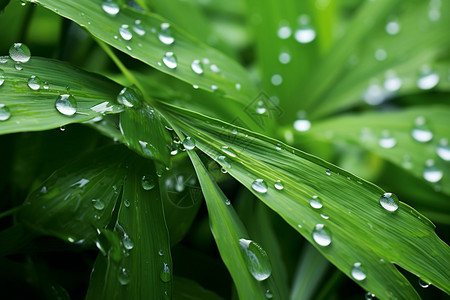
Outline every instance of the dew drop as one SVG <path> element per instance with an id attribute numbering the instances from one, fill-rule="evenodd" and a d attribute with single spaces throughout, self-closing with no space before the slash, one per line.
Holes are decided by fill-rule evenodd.
<path id="1" fill-rule="evenodd" d="M 23 67 L 21 63 L 19 62 L 18 62 L 14 64 L 15 69 L 19 71 L 23 70 Z"/>
<path id="2" fill-rule="evenodd" d="M 263 101 L 258 101 L 256 107 L 256 113 L 260 114 L 261 115 L 265 113 L 266 113 L 267 109 L 265 106 Z"/>
<path id="3" fill-rule="evenodd" d="M 68 116 L 72 116 L 76 113 L 77 109 L 77 102 L 74 96 L 67 94 L 62 94 L 64 95 L 59 95 L 56 100 L 55 105 L 56 109 L 62 114 Z"/>
<path id="4" fill-rule="evenodd" d="M 318 197 L 319 196 L 314 195 L 314 197 L 313 195 L 309 202 L 311 207 L 315 209 L 319 209 L 323 207 L 323 203 L 322 202 Z"/>
<path id="5" fill-rule="evenodd" d="M 256 243 L 251 240 L 240 238 L 239 243 L 240 247 L 244 255 L 244 259 L 246 263 L 247 267 L 249 271 L 256 280 L 262 281 L 268 278 L 271 274 L 271 266 L 268 255 L 262 247 Z"/>
<path id="6" fill-rule="evenodd" d="M 141 182 L 143 190 L 150 190 L 154 188 L 155 186 L 155 182 L 152 177 L 144 175 L 142 178 L 142 182 Z"/>
<path id="7" fill-rule="evenodd" d="M 41 88 L 42 82 L 39 77 L 38 77 L 34 75 L 32 76 L 31 76 L 27 83 L 29 88 L 33 90 L 39 90 Z"/>
<path id="8" fill-rule="evenodd" d="M 268 299 L 272 299 L 273 298 L 273 294 L 272 293 L 268 288 L 265 293 L 265 297 Z"/>
<path id="9" fill-rule="evenodd" d="M 433 137 L 433 134 L 426 124 L 425 118 L 423 117 L 417 117 L 415 121 L 415 126 L 413 130 L 412 129 L 411 134 L 414 139 L 415 140 L 419 142 L 424 143 L 431 141 Z"/>
<path id="10" fill-rule="evenodd" d="M 103 210 L 105 207 L 105 203 L 100 199 L 93 199 L 92 202 L 93 207 L 97 210 Z"/>
<path id="11" fill-rule="evenodd" d="M 169 282 L 171 280 L 171 276 L 170 269 L 167 263 L 163 263 L 163 269 L 160 274 L 160 279 L 164 282 Z"/>
<path id="12" fill-rule="evenodd" d="M 0 70 L 0 86 L 2 86 L 5 80 L 5 73 L 1 68 Z"/>
<path id="13" fill-rule="evenodd" d="M 8 107 L 4 104 L 0 104 L 0 121 L 4 121 L 8 120 L 11 116 L 11 113 L 9 107 Z"/>
<path id="14" fill-rule="evenodd" d="M 125 249 L 130 250 L 134 248 L 134 244 L 131 239 L 127 234 L 124 234 L 124 236 L 122 240 L 122 243 Z"/>
<path id="15" fill-rule="evenodd" d="M 263 193 L 261 194 L 267 193 L 268 189 L 267 185 L 266 184 L 263 179 L 255 179 L 257 180 L 253 181 L 252 186 L 251 184 L 252 189 L 259 193 Z"/>
<path id="16" fill-rule="evenodd" d="M 400 26 L 398 22 L 396 21 L 391 21 L 387 23 L 385 27 L 386 32 L 390 35 L 394 35 L 398 34 L 400 30 Z"/>
<path id="17" fill-rule="evenodd" d="M 118 279 L 120 284 L 123 285 L 127 285 L 130 281 L 130 277 L 127 270 L 124 268 L 120 268 L 119 270 Z"/>
<path id="18" fill-rule="evenodd" d="M 378 141 L 379 146 L 386 149 L 390 149 L 394 147 L 395 146 L 397 142 L 395 138 L 390 135 L 389 131 L 386 131 L 386 130 L 382 132 L 382 135 Z"/>
<path id="19" fill-rule="evenodd" d="M 281 64 L 287 64 L 291 61 L 291 57 L 289 53 L 285 52 L 281 52 L 283 53 L 280 53 L 278 59 Z"/>
<path id="20" fill-rule="evenodd" d="M 129 31 L 129 26 L 125 24 L 124 24 L 119 28 L 119 32 L 120 34 L 123 39 L 128 41 L 132 39 L 133 36 L 130 30 Z"/>
<path id="21" fill-rule="evenodd" d="M 283 190 L 284 188 L 283 184 L 279 181 L 281 180 L 277 180 L 274 185 L 274 187 L 278 190 Z"/>
<path id="22" fill-rule="evenodd" d="M 158 251 L 158 255 L 160 256 L 164 256 L 164 251 L 165 250 L 161 249 Z"/>
<path id="23" fill-rule="evenodd" d="M 160 31 L 158 35 L 158 39 L 164 44 L 166 45 L 170 45 L 174 43 L 175 39 L 171 36 L 170 25 L 169 23 L 162 23 L 160 27 Z"/>
<path id="24" fill-rule="evenodd" d="M 294 128 L 295 130 L 300 132 L 304 132 L 309 130 L 311 126 L 311 122 L 309 120 L 305 119 L 297 119 L 294 123 Z"/>
<path id="25" fill-rule="evenodd" d="M 118 4 L 113 1 L 104 1 L 101 6 L 104 12 L 111 16 L 115 16 L 120 12 L 120 8 Z"/>
<path id="26" fill-rule="evenodd" d="M 29 49 L 25 44 L 19 43 L 15 43 L 10 47 L 9 52 L 9 54 L 12 60 L 13 60 L 18 63 L 24 63 L 29 61 L 31 56 L 31 53 Z"/>
<path id="27" fill-rule="evenodd" d="M 397 210 L 399 207 L 399 202 L 398 198 L 395 194 L 391 193 L 385 193 L 380 197 L 379 201 L 380 205 L 386 210 L 393 212 Z"/>
<path id="28" fill-rule="evenodd" d="M 135 90 L 131 88 L 127 87 L 124 87 L 120 92 L 117 97 L 117 102 L 131 108 L 138 108 L 140 107 L 142 103 L 141 98 Z"/>
<path id="29" fill-rule="evenodd" d="M 218 65 L 213 64 L 211 65 L 210 66 L 210 70 L 215 73 L 219 73 L 220 71 L 220 69 L 216 66 Z"/>
<path id="30" fill-rule="evenodd" d="M 195 73 L 201 75 L 199 74 L 203 74 L 204 70 L 203 69 L 203 65 L 201 61 L 197 59 L 191 63 L 191 68 L 193 71 Z"/>
<path id="31" fill-rule="evenodd" d="M 167 67 L 171 69 L 175 69 L 177 66 L 177 59 L 174 53 L 172 52 L 167 52 L 163 57 L 163 62 Z"/>
<path id="32" fill-rule="evenodd" d="M 432 71 L 429 66 L 424 66 L 417 80 L 417 84 L 418 88 L 424 90 L 428 90 L 433 88 L 438 84 L 439 80 L 440 79 L 438 74 L 437 73 Z"/>
<path id="33" fill-rule="evenodd" d="M 418 280 L 420 287 L 424 288 L 428 288 L 430 285 L 430 283 L 422 280 L 422 279 L 419 278 Z"/>
<path id="34" fill-rule="evenodd" d="M 239 90 L 237 91 L 241 90 L 241 84 L 240 83 L 236 83 L 235 86 L 236 90 Z"/>
<path id="35" fill-rule="evenodd" d="M 126 208 L 130 207 L 130 203 L 131 204 L 129 199 L 125 199 L 124 202 L 125 207 L 128 207 Z"/>
<path id="36" fill-rule="evenodd" d="M 331 234 L 327 228 L 324 224 L 317 224 L 314 229 L 312 233 L 312 236 L 314 240 L 318 245 L 323 246 L 329 246 L 331 243 Z"/>
<path id="37" fill-rule="evenodd" d="M 295 31 L 294 36 L 296 40 L 300 43 L 305 44 L 312 42 L 316 37 L 316 33 L 309 23 L 309 17 L 306 15 L 301 15 L 299 19 L 300 23 L 300 27 Z"/>
<path id="38" fill-rule="evenodd" d="M 423 172 L 423 176 L 426 181 L 433 183 L 439 182 L 442 179 L 443 175 L 443 171 L 435 166 L 433 160 L 427 160 L 426 165 L 426 167 Z"/>
<path id="39" fill-rule="evenodd" d="M 141 23 L 141 20 L 136 20 L 133 26 L 132 27 L 133 31 L 140 36 L 144 36 L 146 33 L 146 32 L 144 28 Z"/>
<path id="40" fill-rule="evenodd" d="M 226 161 L 226 156 L 220 155 L 222 156 L 218 156 L 217 160 L 219 161 L 222 166 L 229 169 L 230 167 L 231 169 L 231 167 L 230 163 Z M 225 171 L 224 173 L 226 173 Z"/>
<path id="41" fill-rule="evenodd" d="M 385 101 L 388 95 L 387 93 L 379 84 L 375 83 L 371 83 L 363 95 L 363 98 L 366 103 L 373 106 L 378 105 Z"/>
<path id="42" fill-rule="evenodd" d="M 352 269 L 351 271 L 351 275 L 354 279 L 358 281 L 362 281 L 362 280 L 366 279 L 367 275 L 366 275 L 362 266 L 361 263 L 358 262 L 354 264 Z"/>
<path id="43" fill-rule="evenodd" d="M 386 77 L 384 83 L 384 87 L 387 91 L 391 92 L 395 92 L 399 90 L 400 89 L 402 85 L 402 81 L 401 78 L 398 77 L 394 71 L 389 71 L 387 72 L 386 73 Z"/>
<path id="44" fill-rule="evenodd" d="M 436 149 L 436 152 L 438 156 L 442 159 L 446 161 L 450 161 L 450 147 L 448 144 L 447 140 L 444 138 L 440 140 L 439 144 Z"/>
<path id="45" fill-rule="evenodd" d="M 227 146 L 222 146 L 221 149 L 222 151 L 231 157 L 236 157 L 236 154 Z"/>
<path id="46" fill-rule="evenodd" d="M 332 173 L 331 173 L 330 169 L 326 169 L 326 175 L 331 176 Z"/>
<path id="47" fill-rule="evenodd" d="M 291 28 L 288 26 L 282 26 L 278 29 L 277 34 L 280 39 L 287 39 L 291 36 L 292 32 Z"/>
<path id="48" fill-rule="evenodd" d="M 375 297 L 375 295 L 369 292 L 368 291 L 365 295 L 365 300 L 373 300 Z"/>
<path id="49" fill-rule="evenodd" d="M 386 50 L 380 48 L 376 50 L 374 55 L 376 60 L 380 61 L 384 61 L 387 57 L 387 53 Z"/>
<path id="50" fill-rule="evenodd" d="M 283 80 L 282 76 L 278 74 L 274 74 L 271 78 L 271 81 L 272 85 L 277 86 L 281 85 L 283 81 Z"/>
<path id="51" fill-rule="evenodd" d="M 182 143 L 185 149 L 189 150 L 193 150 L 195 148 L 196 144 L 194 139 L 190 137 L 186 137 L 183 141 Z"/>

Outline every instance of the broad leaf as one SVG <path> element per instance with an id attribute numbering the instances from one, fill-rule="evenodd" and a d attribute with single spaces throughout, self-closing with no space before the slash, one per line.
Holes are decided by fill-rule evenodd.
<path id="1" fill-rule="evenodd" d="M 172 265 L 169 240 L 155 171 L 151 162 L 140 159 L 130 161 L 127 177 L 124 183 L 122 197 L 118 211 L 117 221 L 109 228 L 101 231 L 97 245 L 101 252 L 98 256 L 92 274 L 86 299 L 167 299 L 171 297 L 172 287 Z"/>
<path id="2" fill-rule="evenodd" d="M 0 60 L 7 60 L 0 65 L 0 80 L 1 84 L 0 89 L 0 134 L 27 131 L 35 131 L 56 128 L 67 124 L 84 122 L 108 113 L 118 113 L 122 108 L 117 104 L 116 99 L 121 87 L 112 81 L 89 72 L 83 71 L 70 65 L 55 60 L 33 57 L 28 62 L 19 64 L 8 58 L 0 56 Z M 57 107 L 58 98 L 62 101 L 58 103 L 59 111 Z M 23 69 L 17 71 L 18 66 Z"/>
<path id="3" fill-rule="evenodd" d="M 191 84 L 207 90 L 223 93 L 228 97 L 242 101 L 252 99 L 256 94 L 256 90 L 247 73 L 238 63 L 222 54 L 218 51 L 195 40 L 178 28 L 172 26 L 165 20 L 157 15 L 132 9 L 125 5 L 120 6 L 120 11 L 115 15 L 109 14 L 102 9 L 103 0 L 70 0 L 66 1 L 52 0 L 37 0 L 36 2 L 73 21 L 86 28 L 91 34 L 114 47 L 143 62 L 163 72 L 167 73 Z M 196 59 L 203 65 L 194 72 L 191 66 Z"/>
<path id="4" fill-rule="evenodd" d="M 393 263 L 417 275 L 423 280 L 428 281 L 448 293 L 450 289 L 448 278 L 450 277 L 450 248 L 434 234 L 434 226 L 430 221 L 405 203 L 383 198 L 389 196 L 380 188 L 318 158 L 268 138 L 198 114 L 165 106 L 164 110 L 172 122 L 183 128 L 184 134 L 194 140 L 197 147 L 219 163 L 233 176 L 268 206 L 279 214 L 322 253 L 329 260 L 343 272 L 364 288 L 382 299 L 402 298 L 419 299 L 418 294 L 404 277 L 396 268 Z"/>

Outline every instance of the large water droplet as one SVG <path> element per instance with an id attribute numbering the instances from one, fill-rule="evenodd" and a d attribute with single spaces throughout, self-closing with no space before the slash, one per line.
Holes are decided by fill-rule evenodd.
<path id="1" fill-rule="evenodd" d="M 360 262 L 358 262 L 354 264 L 353 267 L 351 271 L 351 275 L 354 279 L 358 281 L 362 281 L 362 280 L 366 279 L 367 275 L 366 275 L 362 266 Z"/>
<path id="2" fill-rule="evenodd" d="M 38 77 L 34 75 L 32 76 L 31 76 L 27 83 L 29 88 L 33 90 L 39 90 L 41 88 L 42 82 L 39 77 Z"/>
<path id="3" fill-rule="evenodd" d="M 196 144 L 194 139 L 190 137 L 186 137 L 183 141 L 182 143 L 185 149 L 189 150 L 193 150 L 195 148 Z"/>
<path id="4" fill-rule="evenodd" d="M 130 281 L 130 277 L 127 270 L 124 268 L 119 268 L 119 272 L 118 277 L 119 283 L 122 285 L 127 285 Z"/>
<path id="5" fill-rule="evenodd" d="M 318 197 L 319 196 L 316 195 L 312 196 L 312 197 L 309 202 L 311 207 L 315 209 L 319 209 L 323 207 L 323 203 L 322 202 Z"/>
<path id="6" fill-rule="evenodd" d="M 133 89 L 128 87 L 124 87 L 120 92 L 117 97 L 117 102 L 131 108 L 133 107 L 138 108 L 140 107 L 142 103 L 140 95 Z"/>
<path id="7" fill-rule="evenodd" d="M 383 131 L 381 136 L 378 142 L 379 146 L 383 148 L 388 149 L 393 148 L 397 143 L 396 139 L 390 135 L 389 131 Z"/>
<path id="8" fill-rule="evenodd" d="M 160 31 L 158 35 L 158 39 L 164 44 L 166 45 L 170 45 L 174 43 L 175 39 L 171 36 L 170 26 L 171 25 L 167 23 L 163 23 L 162 22 Z"/>
<path id="9" fill-rule="evenodd" d="M 155 186 L 155 182 L 153 178 L 149 176 L 144 175 L 142 178 L 142 188 L 145 190 L 150 190 L 154 188 Z"/>
<path id="10" fill-rule="evenodd" d="M 302 111 L 300 111 L 296 113 L 298 118 L 296 121 L 295 120 L 293 125 L 295 130 L 300 132 L 304 132 L 309 130 L 311 127 L 311 122 L 307 119 L 306 114 L 306 112 Z"/>
<path id="11" fill-rule="evenodd" d="M 177 66 L 177 59 L 174 53 L 172 52 L 167 52 L 163 57 L 163 62 L 167 67 L 171 69 L 175 69 Z"/>
<path id="12" fill-rule="evenodd" d="M 256 280 L 262 281 L 268 278 L 271 274 L 271 266 L 268 255 L 262 247 L 253 241 L 241 238 L 239 240 L 239 244 L 241 249 L 244 254 L 244 259 L 246 263 L 247 267 L 249 271 Z"/>
<path id="13" fill-rule="evenodd" d="M 412 137 L 417 141 L 423 143 L 431 141 L 433 137 L 433 134 L 426 124 L 425 118 L 423 117 L 417 117 L 415 121 L 415 126 L 411 133 Z"/>
<path id="14" fill-rule="evenodd" d="M 29 49 L 25 44 L 19 43 L 15 43 L 10 47 L 9 52 L 9 54 L 12 60 L 19 63 L 23 63 L 28 62 L 31 56 L 31 53 Z"/>
<path id="15" fill-rule="evenodd" d="M 74 96 L 67 94 L 62 94 L 57 97 L 55 104 L 56 109 L 62 114 L 67 116 L 71 116 L 75 114 L 77 110 L 77 102 Z"/>
<path id="16" fill-rule="evenodd" d="M 160 279 L 164 282 L 169 282 L 171 279 L 171 274 L 169 266 L 167 263 L 163 263 L 163 269 L 160 274 Z"/>
<path id="17" fill-rule="evenodd" d="M 117 15 L 120 11 L 120 8 L 118 4 L 113 1 L 104 1 L 101 6 L 104 12 L 106 12 L 108 15 L 113 16 Z"/>
<path id="18" fill-rule="evenodd" d="M 331 244 L 331 234 L 327 228 L 324 224 L 317 224 L 314 229 L 312 233 L 312 236 L 314 240 L 318 245 L 323 246 L 327 246 Z"/>
<path id="19" fill-rule="evenodd" d="M 442 179 L 443 175 L 443 171 L 435 166 L 433 160 L 427 160 L 426 165 L 426 167 L 423 172 L 423 176 L 426 181 L 433 183 L 439 182 Z"/>
<path id="20" fill-rule="evenodd" d="M 2 86 L 5 80 L 5 73 L 1 68 L 0 70 L 0 86 Z"/>
<path id="21" fill-rule="evenodd" d="M 279 180 L 274 183 L 274 187 L 278 190 L 283 190 L 284 188 L 283 184 L 279 181 L 281 180 Z"/>
<path id="22" fill-rule="evenodd" d="M 144 36 L 146 33 L 146 32 L 144 28 L 141 23 L 141 20 L 136 20 L 133 26 L 132 27 L 133 31 L 140 36 Z"/>
<path id="23" fill-rule="evenodd" d="M 98 210 L 103 210 L 105 207 L 105 203 L 100 199 L 93 199 L 92 202 L 93 207 Z"/>
<path id="24" fill-rule="evenodd" d="M 191 65 L 191 69 L 195 72 L 193 73 L 199 74 L 203 74 L 204 70 L 203 69 L 203 65 L 201 61 L 197 59 L 198 60 L 194 60 Z"/>
<path id="25" fill-rule="evenodd" d="M 379 201 L 380 205 L 385 209 L 392 212 L 397 210 L 399 207 L 399 200 L 397 196 L 395 194 L 391 193 L 385 193 L 380 197 Z"/>
<path id="26" fill-rule="evenodd" d="M 294 36 L 296 40 L 300 43 L 304 44 L 312 42 L 315 38 L 316 37 L 316 33 L 309 23 L 309 17 L 306 15 L 301 15 L 299 18 L 300 26 L 295 32 Z"/>
<path id="27" fill-rule="evenodd" d="M 132 39 L 133 36 L 130 30 L 129 31 L 129 26 L 125 24 L 124 24 L 119 28 L 119 32 L 120 34 L 123 39 L 128 41 Z"/>
<path id="28" fill-rule="evenodd" d="M 4 104 L 0 104 L 0 121 L 5 121 L 7 120 L 11 117 L 11 113 L 9 108 Z"/>
<path id="29" fill-rule="evenodd" d="M 448 144 L 447 140 L 444 138 L 440 140 L 439 144 L 436 149 L 436 152 L 438 156 L 442 159 L 446 161 L 450 161 L 450 147 Z"/>
<path id="30" fill-rule="evenodd" d="M 263 179 L 256 179 L 252 184 L 252 189 L 259 193 L 266 193 L 268 190 L 268 188 L 266 184 Z"/>
<path id="31" fill-rule="evenodd" d="M 125 249 L 130 250 L 134 248 L 134 244 L 131 239 L 127 234 L 124 234 L 124 236 L 122 240 L 122 243 Z"/>
<path id="32" fill-rule="evenodd" d="M 417 84 L 418 88 L 424 90 L 428 90 L 433 88 L 438 84 L 439 80 L 439 75 L 435 72 L 432 71 L 429 66 L 423 66 L 422 71 L 417 80 Z"/>

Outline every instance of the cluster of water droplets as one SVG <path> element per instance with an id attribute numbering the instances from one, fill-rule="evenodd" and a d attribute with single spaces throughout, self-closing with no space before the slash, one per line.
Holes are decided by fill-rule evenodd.
<path id="1" fill-rule="evenodd" d="M 315 40 L 316 36 L 316 31 L 312 26 L 310 21 L 310 17 L 307 15 L 300 15 L 298 19 L 298 26 L 294 33 L 287 21 L 282 21 L 277 31 L 277 35 L 279 38 L 284 40 L 290 38 L 293 34 L 295 39 L 298 43 L 305 44 L 310 43 Z"/>

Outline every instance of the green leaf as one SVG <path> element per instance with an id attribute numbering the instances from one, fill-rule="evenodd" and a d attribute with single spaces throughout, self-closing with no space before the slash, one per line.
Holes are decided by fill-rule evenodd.
<path id="1" fill-rule="evenodd" d="M 218 51 L 199 42 L 191 37 L 175 26 L 170 26 L 170 36 L 174 38 L 174 42 L 165 44 L 158 39 L 162 23 L 168 22 L 157 15 L 145 12 L 139 12 L 124 5 L 120 7 L 120 12 L 113 17 L 101 9 L 102 0 L 70 0 L 66 1 L 52 0 L 38 0 L 36 2 L 73 21 L 86 28 L 91 34 L 114 47 L 143 62 L 161 71 L 206 90 L 215 91 L 217 86 L 217 91 L 224 94 L 228 97 L 244 102 L 253 98 L 256 94 L 256 90 L 247 73 L 238 63 L 222 54 Z M 209 58 L 209 63 L 203 62 L 204 74 L 197 74 L 190 68 L 194 60 L 201 60 Z M 176 68 L 170 68 L 162 61 L 166 53 L 173 53 L 176 57 L 177 63 L 170 66 Z M 209 68 L 215 64 L 221 71 L 215 72 Z M 136 20 L 140 20 L 140 29 L 135 30 Z M 240 88 L 236 89 L 236 84 L 240 84 Z"/>
<path id="2" fill-rule="evenodd" d="M 8 4 L 9 4 L 10 0 L 0 0 L 0 12 L 2 12 Z"/>
<path id="3" fill-rule="evenodd" d="M 34 230 L 42 234 L 55 236 L 72 243 L 87 245 L 92 244 L 97 235 L 96 228 L 103 228 L 111 221 L 112 215 L 125 175 L 123 160 L 130 153 L 121 147 L 112 147 L 100 149 L 83 156 L 57 171 L 33 191 L 29 195 L 18 214 L 18 220 Z"/>
<path id="4" fill-rule="evenodd" d="M 218 296 L 214 293 L 205 289 L 196 282 L 192 280 L 186 278 L 175 276 L 174 279 L 173 300 L 196 300 L 200 299 L 217 300 L 221 300 L 222 298 Z"/>
<path id="5" fill-rule="evenodd" d="M 79 69 L 65 63 L 54 60 L 35 57 L 31 57 L 28 62 L 19 64 L 22 70 L 16 70 L 17 63 L 7 57 L 0 57 L 0 59 L 7 59 L 6 63 L 0 64 L 0 80 L 5 79 L 0 88 L 0 112 L 1 116 L 0 127 L 0 134 L 27 131 L 36 131 L 57 128 L 67 124 L 84 122 L 107 113 L 118 113 L 122 108 L 117 104 L 116 97 L 120 90 L 120 86 L 108 79 Z M 77 103 L 72 106 L 77 109 L 73 115 L 74 110 L 68 111 L 69 115 L 62 114 L 56 108 L 56 102 L 59 96 L 72 95 Z M 28 84 L 32 76 L 40 83 L 34 86 L 37 90 L 31 89 Z"/>
<path id="6" fill-rule="evenodd" d="M 156 173 L 151 162 L 140 159 L 134 159 L 129 165 L 127 177 L 125 181 L 117 219 L 111 229 L 103 230 L 99 237 L 97 245 L 101 251 L 97 258 L 91 277 L 86 299 L 170 299 L 172 288 L 172 265 L 169 238 L 166 228 L 161 200 L 157 183 Z"/>
<path id="7" fill-rule="evenodd" d="M 321 122 L 314 123 L 308 134 L 318 139 L 327 141 L 338 140 L 358 145 L 374 153 L 404 169 L 443 193 L 450 194 L 450 166 L 448 162 L 450 158 L 450 148 L 448 144 L 450 137 L 450 110 L 448 106 L 437 105 L 437 106 L 414 107 L 402 111 L 372 112 L 356 115 L 352 115 L 329 119 Z"/>
<path id="8" fill-rule="evenodd" d="M 171 122 L 176 123 L 183 130 L 184 134 L 194 140 L 199 149 L 218 162 L 235 178 L 268 206 L 276 212 L 320 251 L 328 260 L 365 289 L 375 294 L 381 299 L 403 298 L 419 299 L 418 294 L 404 277 L 395 267 L 393 263 L 417 275 L 422 279 L 449 293 L 450 261 L 450 249 L 434 232 L 434 226 L 428 219 L 403 202 L 399 202 L 397 211 L 390 211 L 380 206 L 380 200 L 386 191 L 318 158 L 268 138 L 195 113 L 170 107 L 163 107 Z M 357 269 L 360 262 L 365 278 L 352 275 L 352 270 Z"/>
<path id="9" fill-rule="evenodd" d="M 214 181 L 195 152 L 187 151 L 197 173 L 207 206 L 210 220 L 210 226 L 220 254 L 232 277 L 238 292 L 240 299 L 265 299 L 263 286 L 247 270 L 247 263 L 240 247 L 240 240 L 248 238 L 245 228 L 226 197 Z"/>

